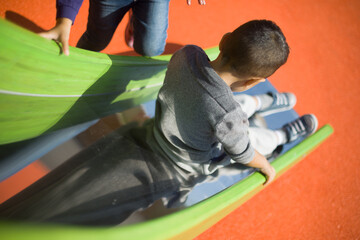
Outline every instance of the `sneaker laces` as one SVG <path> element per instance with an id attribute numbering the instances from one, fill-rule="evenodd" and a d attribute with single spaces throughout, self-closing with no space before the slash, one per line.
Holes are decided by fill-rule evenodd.
<path id="1" fill-rule="evenodd" d="M 306 133 L 306 129 L 301 120 L 299 120 L 289 123 L 289 127 L 291 132 L 295 135 L 299 135 L 298 134 L 302 135 Z"/>
<path id="2" fill-rule="evenodd" d="M 304 137 L 309 135 L 315 132 L 317 128 L 318 122 L 316 117 L 312 114 L 307 114 L 289 123 L 285 124 L 282 128 L 285 132 L 287 136 L 287 142 L 291 142 L 295 140 L 300 137 Z"/>
<path id="3" fill-rule="evenodd" d="M 276 97 L 276 105 L 289 105 L 289 103 L 288 99 L 285 94 L 283 94 L 275 93 Z"/>

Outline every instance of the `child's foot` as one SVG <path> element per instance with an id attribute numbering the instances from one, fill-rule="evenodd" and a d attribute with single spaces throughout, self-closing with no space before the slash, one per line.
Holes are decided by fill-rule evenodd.
<path id="1" fill-rule="evenodd" d="M 284 125 L 282 128 L 286 135 L 286 143 L 292 142 L 293 141 L 301 137 L 305 137 L 310 135 L 316 131 L 318 124 L 317 118 L 312 114 L 307 114 L 289 123 Z"/>
<path id="2" fill-rule="evenodd" d="M 261 104 L 260 109 L 256 112 L 262 116 L 266 116 L 272 114 L 289 110 L 293 108 L 295 106 L 296 102 L 296 97 L 294 94 L 290 93 L 285 93 L 269 92 L 269 93 L 261 95 L 256 96 L 258 100 Z"/>
<path id="3" fill-rule="evenodd" d="M 125 41 L 127 45 L 131 48 L 133 48 L 134 43 L 134 39 L 133 22 L 133 16 L 131 8 L 129 11 L 129 21 L 126 27 L 125 32 Z"/>

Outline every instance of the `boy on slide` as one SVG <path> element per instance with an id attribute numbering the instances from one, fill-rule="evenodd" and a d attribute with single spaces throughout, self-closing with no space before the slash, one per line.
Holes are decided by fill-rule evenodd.
<path id="1" fill-rule="evenodd" d="M 153 129 L 153 139 L 150 143 L 154 151 L 164 156 L 175 166 L 181 177 L 180 181 L 185 182 L 192 186 L 199 176 L 208 175 L 220 167 L 235 162 L 241 163 L 247 166 L 259 169 L 266 177 L 266 184 L 270 183 L 276 175 L 275 171 L 263 155 L 268 155 L 279 145 L 292 141 L 300 136 L 308 135 L 314 132 L 317 126 L 317 121 L 314 115 L 306 115 L 276 131 L 257 128 L 249 128 L 248 119 L 256 110 L 265 115 L 292 108 L 296 101 L 295 95 L 288 93 L 277 94 L 271 93 L 254 97 L 241 95 L 234 97 L 233 92 L 241 92 L 253 87 L 270 76 L 281 66 L 286 62 L 289 54 L 289 47 L 281 30 L 274 22 L 265 20 L 254 20 L 244 24 L 231 33 L 225 34 L 219 44 L 220 54 L 214 61 L 210 61 L 204 51 L 199 47 L 191 45 L 186 46 L 174 54 L 169 64 L 164 83 L 157 98 L 155 119 Z"/>
<path id="2" fill-rule="evenodd" d="M 275 23 L 265 20 L 254 20 L 244 24 L 231 33 L 225 34 L 219 44 L 220 54 L 214 61 L 210 61 L 204 51 L 197 46 L 189 45 L 175 53 L 169 63 L 164 83 L 158 94 L 155 117 L 146 122 L 144 126 L 124 131 L 120 129 L 112 133 L 70 159 L 62 165 L 0 206 L 0 217 L 9 219 L 93 225 L 111 225 L 120 223 L 136 210 L 146 208 L 160 198 L 167 207 L 177 206 L 184 202 L 188 192 L 198 183 L 204 180 L 218 169 L 235 162 L 259 169 L 266 177 L 266 185 L 275 178 L 276 172 L 264 156 L 272 153 L 276 147 L 313 133 L 317 127 L 317 121 L 314 115 L 305 115 L 275 131 L 258 127 L 249 127 L 248 117 L 255 113 L 266 115 L 291 109 L 297 100 L 292 93 L 270 93 L 252 96 L 242 94 L 234 96 L 233 91 L 240 92 L 248 89 L 265 80 L 287 61 L 289 49 L 282 31 Z"/>

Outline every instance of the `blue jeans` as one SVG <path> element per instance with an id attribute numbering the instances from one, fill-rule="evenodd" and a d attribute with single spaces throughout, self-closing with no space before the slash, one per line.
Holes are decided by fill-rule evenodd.
<path id="1" fill-rule="evenodd" d="M 77 47 L 94 51 L 101 51 L 108 45 L 118 25 L 128 10 L 133 9 L 134 43 L 134 48 L 137 53 L 146 56 L 154 56 L 159 55 L 164 51 L 166 42 L 167 34 L 168 22 L 169 0 L 90 0 L 89 14 L 87 28 L 86 32 L 82 36 L 77 44 Z"/>

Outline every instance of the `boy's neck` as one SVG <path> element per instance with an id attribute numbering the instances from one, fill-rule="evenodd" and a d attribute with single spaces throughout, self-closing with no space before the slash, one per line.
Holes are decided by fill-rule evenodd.
<path id="1" fill-rule="evenodd" d="M 261 82 L 265 82 L 265 78 L 258 77 L 254 77 L 242 76 L 233 68 L 232 68 L 230 64 L 224 64 L 222 60 L 222 57 L 221 52 L 220 54 L 215 60 L 211 61 L 210 60 L 210 64 L 223 81 L 230 87 L 232 91 L 237 92 L 241 92 L 249 89 Z"/>
<path id="2" fill-rule="evenodd" d="M 243 80 L 247 80 L 244 78 L 242 78 L 238 76 L 234 76 L 234 71 L 231 67 L 230 64 L 223 64 L 221 56 L 220 55 L 215 59 L 216 60 L 210 61 L 210 65 L 212 66 L 215 71 L 226 84 L 230 87 L 236 82 L 242 81 Z"/>

